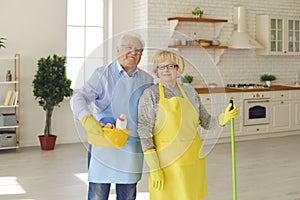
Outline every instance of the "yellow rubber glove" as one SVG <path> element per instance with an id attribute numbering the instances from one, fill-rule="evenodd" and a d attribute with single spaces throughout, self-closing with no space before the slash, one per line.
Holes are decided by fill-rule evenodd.
<path id="1" fill-rule="evenodd" d="M 80 120 L 81 125 L 86 129 L 87 137 L 89 143 L 96 146 L 102 146 L 98 144 L 100 143 L 99 142 L 104 139 L 102 127 L 100 123 L 94 118 L 92 114 L 89 114 L 85 116 Z"/>
<path id="2" fill-rule="evenodd" d="M 231 118 L 236 118 L 238 116 L 238 112 L 236 106 L 234 105 L 232 110 L 230 112 L 230 108 L 233 106 L 231 105 L 233 104 L 229 103 L 224 113 L 219 114 L 218 118 L 218 122 L 220 126 L 224 126 L 229 122 Z"/>
<path id="3" fill-rule="evenodd" d="M 152 188 L 159 190 L 163 190 L 164 182 L 164 176 L 163 171 L 160 167 L 159 160 L 155 149 L 151 149 L 144 152 L 144 157 L 150 169 L 150 173 L 151 181 L 152 181 L 150 184 Z"/>

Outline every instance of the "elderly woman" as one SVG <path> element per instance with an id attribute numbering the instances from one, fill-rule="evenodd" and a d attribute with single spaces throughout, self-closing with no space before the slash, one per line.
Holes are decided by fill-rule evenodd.
<path id="1" fill-rule="evenodd" d="M 158 51 L 153 58 L 153 71 L 160 80 L 159 84 L 154 85 L 146 89 L 141 97 L 139 102 L 138 131 L 141 141 L 145 159 L 150 169 L 149 185 L 150 197 L 151 200 L 164 200 L 168 199 L 177 200 L 201 200 L 208 194 L 206 181 L 205 160 L 202 151 L 202 144 L 196 128 L 200 125 L 204 128 L 208 130 L 211 120 L 217 120 L 210 115 L 202 105 L 198 93 L 189 85 L 182 85 L 176 81 L 178 76 L 184 72 L 185 65 L 182 57 L 176 53 L 168 51 Z M 237 117 L 238 114 L 235 106 L 229 111 L 232 105 L 230 103 L 223 114 L 219 115 L 219 124 L 223 126 L 232 118 Z"/>

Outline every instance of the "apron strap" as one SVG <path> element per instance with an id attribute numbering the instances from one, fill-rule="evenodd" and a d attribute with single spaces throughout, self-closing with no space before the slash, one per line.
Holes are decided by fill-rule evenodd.
<path id="1" fill-rule="evenodd" d="M 160 81 L 159 84 L 159 89 L 160 99 L 164 99 L 165 98 L 164 93 L 164 87 L 162 83 Z M 188 99 L 187 95 L 186 94 L 180 84 L 177 82 L 177 85 L 180 91 L 184 98 L 184 99 Z"/>
<path id="2" fill-rule="evenodd" d="M 180 84 L 177 82 L 178 87 L 180 90 L 182 94 L 185 99 L 189 99 L 188 98 L 186 94 Z"/>
<path id="3" fill-rule="evenodd" d="M 162 83 L 160 81 L 159 85 L 159 89 L 160 99 L 163 100 L 165 98 L 164 93 L 164 87 Z"/>

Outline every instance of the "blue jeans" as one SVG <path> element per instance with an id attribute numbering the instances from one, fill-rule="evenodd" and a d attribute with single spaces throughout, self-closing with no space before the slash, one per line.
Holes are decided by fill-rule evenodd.
<path id="1" fill-rule="evenodd" d="M 88 199 L 89 200 L 108 200 L 110 189 L 111 184 L 109 183 L 95 183 L 89 182 Z M 136 198 L 136 183 L 132 184 L 116 184 L 116 188 L 117 200 L 135 200 Z"/>

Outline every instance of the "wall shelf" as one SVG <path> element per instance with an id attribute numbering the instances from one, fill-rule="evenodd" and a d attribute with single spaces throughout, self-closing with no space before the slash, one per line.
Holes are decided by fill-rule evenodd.
<path id="1" fill-rule="evenodd" d="M 170 21 L 170 29 L 174 31 L 180 22 L 189 22 L 206 23 L 215 23 L 215 33 L 214 37 L 217 38 L 219 36 L 220 32 L 224 25 L 224 23 L 228 22 L 228 20 L 224 19 L 217 19 L 205 18 L 201 18 L 183 17 L 171 17 L 167 20 Z"/>
<path id="2" fill-rule="evenodd" d="M 204 18 L 200 18 L 184 17 L 172 17 L 168 18 L 169 21 L 172 20 L 184 21 L 189 22 L 187 21 L 194 22 L 200 22 L 215 23 L 224 22 L 228 22 L 228 20 L 224 19 L 216 19 Z"/>
<path id="3" fill-rule="evenodd" d="M 4 115 L 5 114 L 11 114 L 16 115 L 16 125 L 10 125 L 10 123 L 6 124 L 2 123 L 0 127 L 0 150 L 5 149 L 16 149 L 20 148 L 20 54 L 15 54 L 15 57 L 0 57 L 0 67 L 2 71 L 9 70 L 12 72 L 12 81 L 8 81 L 2 80 L 0 82 L 0 88 L 3 95 L 1 96 L 3 104 L 1 102 L 0 109 L 0 114 Z M 11 90 L 11 95 L 8 95 Z"/>
<path id="4" fill-rule="evenodd" d="M 180 22 L 184 22 L 203 23 L 213 23 L 215 28 L 214 31 L 214 38 L 218 38 L 220 34 L 220 32 L 224 25 L 224 24 L 229 21 L 225 19 L 218 19 L 204 18 L 184 17 L 171 17 L 167 19 L 170 23 L 170 30 L 172 30 L 171 37 L 172 38 L 177 27 L 179 23 Z M 215 54 L 214 59 L 215 64 L 219 64 L 220 58 L 223 54 L 224 50 L 228 48 L 228 46 L 221 45 L 215 46 L 202 46 L 198 45 L 192 46 L 179 45 L 181 46 L 170 45 L 169 48 L 175 48 L 179 50 L 182 49 L 192 49 L 199 48 L 210 49 L 215 50 Z"/>
<path id="5" fill-rule="evenodd" d="M 202 46 L 198 45 L 200 46 L 196 45 L 193 46 L 179 45 L 174 46 L 176 45 L 169 45 L 168 48 L 198 48 L 213 49 L 226 49 L 229 47 L 227 46 Z"/>
<path id="6" fill-rule="evenodd" d="M 204 46 L 206 47 L 198 46 L 187 46 L 181 45 L 183 46 L 177 46 L 171 45 L 167 47 L 170 48 L 176 48 L 177 50 L 184 49 L 195 49 L 199 48 L 210 49 L 216 50 L 213 58 L 214 59 L 214 63 L 217 64 L 219 63 L 220 59 L 223 54 L 225 50 L 226 49 L 229 47 L 225 46 Z"/>

